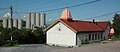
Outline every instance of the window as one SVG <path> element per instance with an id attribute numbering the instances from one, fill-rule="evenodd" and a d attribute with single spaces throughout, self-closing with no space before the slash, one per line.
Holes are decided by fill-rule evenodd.
<path id="1" fill-rule="evenodd" d="M 99 32 L 98 35 L 98 39 L 100 39 L 99 36 Z"/>
<path id="2" fill-rule="evenodd" d="M 101 40 L 103 36 L 101 32 Z"/>
<path id="3" fill-rule="evenodd" d="M 92 40 L 94 40 L 94 34 L 92 34 Z"/>
<path id="4" fill-rule="evenodd" d="M 89 34 L 89 40 L 91 40 L 91 34 Z"/>
<path id="5" fill-rule="evenodd" d="M 97 38 L 97 34 L 95 34 L 95 41 Z"/>
<path id="6" fill-rule="evenodd" d="M 58 30 L 61 31 L 60 27 Z"/>

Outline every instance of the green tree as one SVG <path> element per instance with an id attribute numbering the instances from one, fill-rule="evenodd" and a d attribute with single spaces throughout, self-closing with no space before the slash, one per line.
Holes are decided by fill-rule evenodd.
<path id="1" fill-rule="evenodd" d="M 34 34 L 37 39 L 37 42 L 40 43 L 45 43 L 46 42 L 46 38 L 44 37 L 46 37 L 42 29 L 37 27 L 36 26 L 36 30 L 34 30 Z"/>
<path id="2" fill-rule="evenodd" d="M 1 39 L 6 40 L 10 39 L 10 37 L 11 37 L 9 33 L 11 32 L 11 29 L 7 28 L 4 28 L 1 32 L 1 37 L 0 35 Z"/>
<path id="3" fill-rule="evenodd" d="M 114 18 L 113 23 L 113 27 L 115 31 L 116 36 L 119 37 L 120 35 L 120 14 L 115 14 L 113 18 Z"/>
<path id="4" fill-rule="evenodd" d="M 3 26 L 0 26 L 0 32 L 4 29 Z"/>

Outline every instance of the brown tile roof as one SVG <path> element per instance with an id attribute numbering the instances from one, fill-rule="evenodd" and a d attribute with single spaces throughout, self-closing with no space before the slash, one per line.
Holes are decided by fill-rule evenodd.
<path id="1" fill-rule="evenodd" d="M 104 31 L 106 28 L 110 23 L 109 21 L 103 22 L 94 22 L 88 21 L 74 20 L 67 20 L 63 19 L 59 19 L 56 21 L 47 28 L 46 27 L 46 31 L 53 27 L 56 23 L 61 22 L 66 26 L 75 32 L 97 32 Z"/>
<path id="2" fill-rule="evenodd" d="M 87 21 L 75 20 L 71 20 L 71 21 L 60 19 L 62 21 L 69 26 L 75 30 L 75 31 L 80 32 L 86 32 L 99 31 L 104 31 L 108 25 L 109 24 L 111 23 L 109 21 L 103 22 L 95 22 Z"/>

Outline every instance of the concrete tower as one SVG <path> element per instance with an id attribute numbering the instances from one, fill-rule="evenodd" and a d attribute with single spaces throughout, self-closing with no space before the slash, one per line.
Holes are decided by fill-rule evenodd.
<path id="1" fill-rule="evenodd" d="M 12 28 L 13 26 L 13 20 L 14 19 L 10 18 L 8 20 L 8 28 Z"/>
<path id="2" fill-rule="evenodd" d="M 8 27 L 8 20 L 9 19 L 5 18 L 3 20 L 3 27 L 6 28 Z"/>
<path id="3" fill-rule="evenodd" d="M 28 13 L 26 16 L 26 28 L 29 29 L 31 28 L 31 13 Z"/>
<path id="4" fill-rule="evenodd" d="M 18 29 L 22 29 L 22 21 L 23 23 L 22 19 L 19 19 L 18 22 Z"/>
<path id="5" fill-rule="evenodd" d="M 13 19 L 13 27 L 17 28 L 18 26 L 18 20 L 17 19 Z"/>
<path id="6" fill-rule="evenodd" d="M 38 26 L 39 28 L 40 24 L 40 13 L 36 13 L 36 26 Z"/>
<path id="7" fill-rule="evenodd" d="M 31 13 L 31 29 L 34 29 L 34 27 L 36 20 L 35 13 Z"/>
<path id="8" fill-rule="evenodd" d="M 41 13 L 40 20 L 40 25 L 41 27 L 45 27 L 45 17 L 46 17 L 45 13 Z"/>

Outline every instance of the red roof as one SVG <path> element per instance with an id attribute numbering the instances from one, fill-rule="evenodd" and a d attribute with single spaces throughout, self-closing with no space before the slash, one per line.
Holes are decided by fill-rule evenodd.
<path id="1" fill-rule="evenodd" d="M 67 21 L 69 20 L 59 19 L 73 29 L 78 32 L 86 32 L 99 31 L 104 31 L 108 25 L 109 24 L 111 23 L 109 21 L 103 22 L 95 22 L 87 21 L 75 20 L 71 20 Z"/>
<path id="2" fill-rule="evenodd" d="M 61 22 L 69 28 L 73 30 L 75 32 L 94 32 L 98 31 L 96 32 L 100 31 L 104 31 L 108 25 L 109 24 L 111 23 L 109 21 L 103 22 L 96 22 L 86 21 L 76 20 L 72 20 L 72 17 L 70 12 L 68 8 L 65 8 L 62 13 L 61 17 L 57 20 L 54 22 L 53 23 L 53 24 L 49 26 L 49 27 L 45 29 L 45 31 L 50 29 L 50 28 L 54 26 L 54 24 L 55 24 L 60 21 Z"/>

